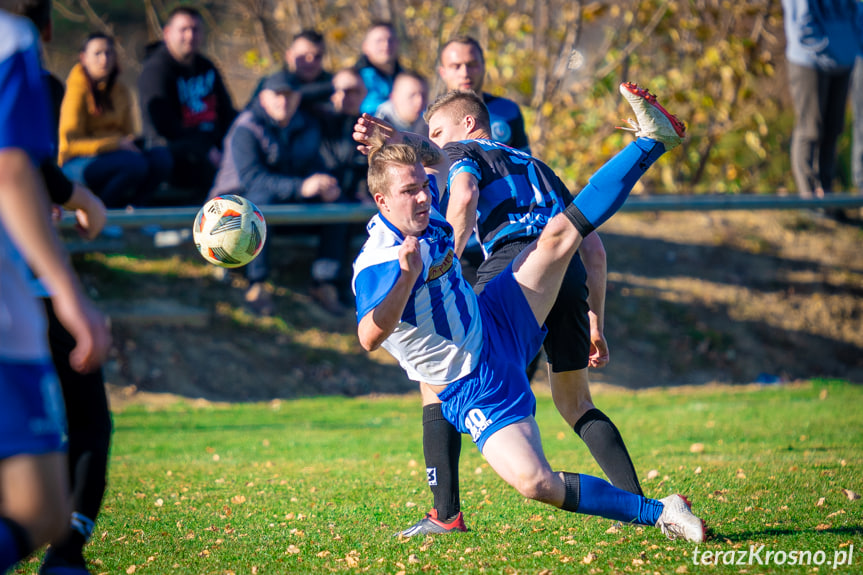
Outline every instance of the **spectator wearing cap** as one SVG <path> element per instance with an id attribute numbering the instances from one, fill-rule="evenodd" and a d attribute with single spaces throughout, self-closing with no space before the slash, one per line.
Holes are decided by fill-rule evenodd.
<path id="1" fill-rule="evenodd" d="M 317 112 L 328 106 L 330 97 L 333 92 L 333 74 L 324 69 L 323 62 L 326 52 L 326 44 L 323 35 L 313 29 L 305 29 L 294 36 L 284 55 L 284 70 L 294 73 L 300 83 L 299 91 L 302 97 L 300 106 L 308 111 Z M 246 108 L 250 107 L 255 101 L 267 76 L 264 76 L 258 83 L 253 91 Z"/>
<path id="2" fill-rule="evenodd" d="M 301 82 L 293 73 L 280 71 L 265 79 L 256 101 L 234 121 L 225 139 L 223 159 L 210 196 L 232 193 L 244 196 L 259 206 L 290 203 L 329 203 L 338 200 L 341 193 L 337 180 L 329 175 L 319 152 L 322 137 L 318 121 L 299 107 Z M 250 285 L 245 297 L 252 311 L 261 315 L 270 315 L 274 311 L 271 295 L 263 288 L 270 271 L 267 243 L 263 252 L 244 269 Z M 339 265 L 343 258 L 341 242 L 330 242 L 329 226 L 321 226 L 318 256 L 312 267 L 313 288 L 333 284 L 340 273 Z"/>

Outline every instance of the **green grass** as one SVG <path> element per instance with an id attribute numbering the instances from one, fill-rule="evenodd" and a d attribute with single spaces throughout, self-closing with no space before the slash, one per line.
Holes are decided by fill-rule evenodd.
<path id="1" fill-rule="evenodd" d="M 88 554 L 94 573 L 521 573 L 812 573 L 813 566 L 722 566 L 693 565 L 694 544 L 668 541 L 656 529 L 626 526 L 615 532 L 611 521 L 566 513 L 525 499 L 498 479 L 466 439 L 461 462 L 463 508 L 470 530 L 467 534 L 400 541 L 391 535 L 419 518 L 431 506 L 422 457 L 419 396 L 404 397 L 319 398 L 258 404 L 202 405 L 183 400 L 163 407 L 131 406 L 116 414 L 109 488 Z M 848 500 L 842 489 L 863 493 L 863 387 L 846 383 L 822 381 L 789 386 L 709 387 L 632 392 L 601 390 L 593 398 L 620 426 L 649 496 L 661 497 L 677 491 L 688 496 L 713 533 L 697 550 L 725 553 L 765 545 L 763 552 L 824 551 L 828 560 L 854 546 L 853 564 L 835 571 L 854 574 L 863 566 L 863 500 Z M 553 468 L 600 474 L 584 445 L 565 427 L 547 394 L 540 390 L 537 416 Z M 33 573 L 38 565 L 34 559 L 16 573 Z"/>

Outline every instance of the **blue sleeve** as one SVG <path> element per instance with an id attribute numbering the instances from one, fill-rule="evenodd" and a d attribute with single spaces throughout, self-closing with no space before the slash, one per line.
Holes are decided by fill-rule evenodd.
<path id="1" fill-rule="evenodd" d="M 358 321 L 379 305 L 390 292 L 400 276 L 401 271 L 398 259 L 367 267 L 359 272 L 354 281 Z"/>
<path id="2" fill-rule="evenodd" d="M 52 152 L 49 109 L 47 105 L 46 91 L 42 79 L 38 55 L 35 44 L 28 48 L 11 53 L 0 62 L 0 148 L 18 148 L 26 151 L 37 165 Z"/>
<path id="3" fill-rule="evenodd" d="M 450 160 L 450 165 L 448 177 L 448 187 L 455 176 L 463 172 L 471 173 L 478 181 L 482 181 L 482 173 L 479 164 L 472 154 L 468 147 L 456 142 L 447 144 L 444 149 Z"/>

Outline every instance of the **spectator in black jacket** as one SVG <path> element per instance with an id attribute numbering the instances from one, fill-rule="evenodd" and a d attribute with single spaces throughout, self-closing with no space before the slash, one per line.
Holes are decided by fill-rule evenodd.
<path id="1" fill-rule="evenodd" d="M 139 97 L 145 142 L 148 146 L 167 145 L 174 159 L 174 167 L 170 183 L 175 186 L 199 191 L 189 199 L 194 203 L 200 203 L 211 186 L 222 157 L 221 146 L 223 139 L 236 115 L 230 97 L 219 72 L 211 61 L 198 52 L 203 33 L 201 15 L 197 10 L 188 6 L 180 6 L 172 11 L 163 29 L 164 42 L 153 46 L 144 63 L 138 82 Z"/>
<path id="2" fill-rule="evenodd" d="M 321 130 L 317 120 L 300 108 L 300 82 L 296 76 L 286 71 L 280 71 L 265 79 L 256 103 L 237 117 L 225 140 L 225 155 L 210 196 L 232 193 L 246 197 L 258 206 L 300 202 L 336 202 L 340 197 L 341 191 L 335 178 L 328 174 L 320 154 Z M 344 252 L 343 232 L 338 225 L 320 226 L 318 255 L 312 266 L 312 294 L 327 310 L 337 314 L 344 311 L 338 303 L 335 283 L 340 275 Z M 249 284 L 246 299 L 252 312 L 269 316 L 274 310 L 271 296 L 263 285 L 269 274 L 268 242 L 259 256 L 244 268 Z"/>

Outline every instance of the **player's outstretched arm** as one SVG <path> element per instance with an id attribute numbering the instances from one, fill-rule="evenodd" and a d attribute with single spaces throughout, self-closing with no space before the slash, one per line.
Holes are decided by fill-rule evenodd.
<path id="1" fill-rule="evenodd" d="M 110 344 L 110 337 L 104 317 L 86 299 L 74 273 L 65 258 L 63 250 L 50 222 L 47 196 L 27 153 L 19 149 L 7 148 L 0 151 L 0 217 L 5 228 L 38 277 L 44 280 L 50 290 L 53 304 L 58 317 L 75 339 L 76 346 L 69 356 L 73 368 L 81 372 L 91 371 L 100 366 L 106 357 Z"/>
<path id="2" fill-rule="evenodd" d="M 400 274 L 394 286 L 380 304 L 365 315 L 360 321 L 358 327 L 358 337 L 363 348 L 368 351 L 372 351 L 378 348 L 395 329 L 401 320 L 402 315 L 423 267 L 418 239 L 413 236 L 407 236 L 399 251 Z"/>
<path id="3" fill-rule="evenodd" d="M 594 232 L 585 237 L 578 251 L 585 267 L 587 275 L 586 283 L 589 291 L 587 301 L 589 308 L 590 334 L 591 345 L 590 349 L 589 366 L 593 368 L 605 367 L 609 360 L 608 346 L 604 336 L 604 322 L 607 276 L 607 266 L 606 251 L 598 233 Z"/>

